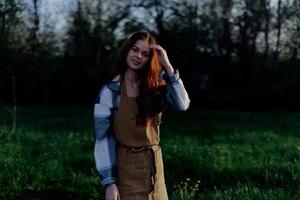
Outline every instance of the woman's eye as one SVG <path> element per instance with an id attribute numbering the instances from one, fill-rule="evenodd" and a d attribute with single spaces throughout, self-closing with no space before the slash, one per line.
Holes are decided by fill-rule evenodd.
<path id="1" fill-rule="evenodd" d="M 134 47 L 131 49 L 136 52 L 138 51 L 138 48 Z"/>
<path id="2" fill-rule="evenodd" d="M 145 53 L 142 54 L 146 57 L 150 57 L 150 54 L 145 52 Z"/>

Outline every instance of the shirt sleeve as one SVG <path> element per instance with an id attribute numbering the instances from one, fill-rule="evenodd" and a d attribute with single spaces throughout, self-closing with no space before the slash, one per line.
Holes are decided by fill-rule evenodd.
<path id="1" fill-rule="evenodd" d="M 101 90 L 99 95 L 97 101 L 94 106 L 94 128 L 95 144 L 94 153 L 96 168 L 102 178 L 101 183 L 104 186 L 109 185 L 107 184 L 115 183 L 117 179 L 116 177 L 117 171 L 116 153 L 115 146 L 116 144 L 115 139 L 111 133 L 111 119 L 113 104 L 112 106 L 113 95 L 111 90 L 105 86 Z"/>
<path id="2" fill-rule="evenodd" d="M 163 73 L 163 78 L 164 78 L 166 82 L 167 92 L 167 99 L 168 101 L 171 105 L 173 109 L 180 111 L 184 111 L 188 109 L 190 102 L 189 96 L 179 75 L 179 71 L 177 70 L 176 69 L 173 76 L 169 76 L 167 73 Z"/>

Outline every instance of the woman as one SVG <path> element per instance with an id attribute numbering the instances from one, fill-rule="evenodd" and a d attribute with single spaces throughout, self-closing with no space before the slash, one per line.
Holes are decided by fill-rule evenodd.
<path id="1" fill-rule="evenodd" d="M 147 32 L 135 32 L 128 38 L 120 52 L 117 64 L 117 70 L 114 77 L 109 83 L 105 84 L 101 90 L 94 109 L 95 129 L 95 150 L 94 152 L 97 170 L 102 177 L 101 183 L 105 186 L 105 200 L 167 200 L 168 197 L 165 184 L 161 150 L 159 146 L 159 127 L 161 119 L 161 114 L 165 109 L 168 102 L 174 109 L 184 111 L 189 107 L 189 98 L 178 72 L 174 70 L 168 58 L 166 51 L 156 43 L 154 38 Z"/>

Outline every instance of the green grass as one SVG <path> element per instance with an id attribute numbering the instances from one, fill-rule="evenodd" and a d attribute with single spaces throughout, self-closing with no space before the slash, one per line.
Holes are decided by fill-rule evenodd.
<path id="1" fill-rule="evenodd" d="M 283 199 L 300 199 L 300 114 L 280 111 L 268 112 L 208 111 L 199 110 L 180 113 L 169 112 L 163 119 L 161 127 L 161 143 L 165 168 L 165 173 L 169 196 L 171 200 L 214 199 L 260 199 L 264 200 Z M 7 111 L 0 109 L 0 199 L 103 199 L 103 190 L 94 167 L 93 150 L 92 109 L 55 107 L 48 108 L 37 106 L 19 109 L 17 117 L 17 129 L 15 133 L 11 134 L 11 117 Z"/>

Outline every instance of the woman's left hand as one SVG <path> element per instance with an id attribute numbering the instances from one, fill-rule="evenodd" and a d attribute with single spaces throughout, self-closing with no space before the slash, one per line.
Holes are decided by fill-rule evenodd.
<path id="1" fill-rule="evenodd" d="M 167 54 L 166 50 L 161 47 L 161 46 L 157 44 L 152 44 L 154 45 L 150 45 L 149 47 L 155 50 L 156 50 L 158 59 L 160 66 L 166 70 L 169 76 L 172 76 L 174 74 L 174 70 L 171 64 L 167 55 Z"/>

